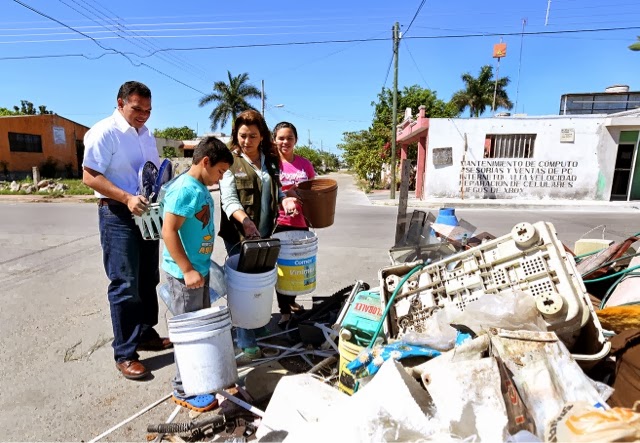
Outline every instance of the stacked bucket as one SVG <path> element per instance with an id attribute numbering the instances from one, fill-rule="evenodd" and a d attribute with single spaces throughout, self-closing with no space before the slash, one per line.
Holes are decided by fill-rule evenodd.
<path id="1" fill-rule="evenodd" d="M 185 394 L 189 396 L 211 393 L 232 385 L 237 381 L 238 375 L 231 332 L 231 321 L 230 312 L 227 307 L 218 306 L 178 315 L 168 320 L 169 337 L 173 344 L 176 363 L 179 368 Z"/>

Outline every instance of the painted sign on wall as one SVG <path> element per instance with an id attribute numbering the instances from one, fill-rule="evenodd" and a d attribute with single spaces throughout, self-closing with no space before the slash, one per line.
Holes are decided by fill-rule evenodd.
<path id="1" fill-rule="evenodd" d="M 433 164 L 436 166 L 452 165 L 453 163 L 452 154 L 452 150 L 451 146 L 446 148 L 436 148 L 432 150 L 433 156 Z"/>
<path id="2" fill-rule="evenodd" d="M 560 142 L 563 143 L 573 143 L 575 140 L 575 129 L 573 128 L 567 128 L 565 129 L 561 129 L 560 138 Z"/>
<path id="3" fill-rule="evenodd" d="M 521 160 L 472 160 L 462 162 L 463 171 L 460 183 L 466 193 L 517 194 L 532 188 L 573 188 L 577 177 L 576 169 L 579 165 L 579 161 Z"/>
<path id="4" fill-rule="evenodd" d="M 66 137 L 64 127 L 56 126 L 53 127 L 53 132 L 54 144 L 66 144 Z"/>

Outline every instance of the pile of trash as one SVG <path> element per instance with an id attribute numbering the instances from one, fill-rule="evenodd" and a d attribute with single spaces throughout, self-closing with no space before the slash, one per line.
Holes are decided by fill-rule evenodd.
<path id="1" fill-rule="evenodd" d="M 239 368 L 244 383 L 236 399 L 223 395 L 254 418 L 244 417 L 246 426 L 237 438 L 270 441 L 616 441 L 640 441 L 640 290 L 640 255 L 630 248 L 639 239 L 634 235 L 620 243 L 581 239 L 572 251 L 559 241 L 552 223 L 520 223 L 505 235 L 477 234 L 474 227 L 464 221 L 442 225 L 433 216 L 415 211 L 403 242 L 390 249 L 391 266 L 380 269 L 378 287 L 371 287 L 362 281 L 327 298 L 318 299 L 311 310 L 292 316 L 284 331 L 259 340 L 261 345 L 278 353 Z"/>

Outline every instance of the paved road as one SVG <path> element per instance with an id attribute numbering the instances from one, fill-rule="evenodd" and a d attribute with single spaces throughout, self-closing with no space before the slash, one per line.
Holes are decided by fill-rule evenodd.
<path id="1" fill-rule="evenodd" d="M 172 353 L 142 353 L 142 360 L 153 369 L 153 379 L 143 382 L 127 381 L 119 376 L 114 367 L 109 339 L 112 335 L 105 291 L 108 282 L 103 272 L 97 227 L 97 211 L 94 204 L 70 203 L 17 203 L 0 200 L 0 374 L 0 425 L 3 440 L 40 441 L 89 440 L 170 392 L 169 383 L 174 371 Z M 368 198 L 354 186 L 350 175 L 335 174 L 340 186 L 335 225 L 318 231 L 320 250 L 318 256 L 318 295 L 327 295 L 359 278 L 375 285 L 378 268 L 389 265 L 387 251 L 392 244 L 395 232 L 396 207 L 371 205 Z M 507 233 L 516 222 L 545 220 L 553 222 L 561 239 L 569 246 L 593 227 L 606 224 L 605 237 L 616 240 L 640 230 L 640 220 L 636 214 L 516 211 L 484 210 L 460 210 L 457 214 L 480 228 L 498 235 Z M 110 435 L 105 441 L 143 440 L 147 423 L 164 421 L 175 407 L 168 401 Z M 220 264 L 224 259 L 224 250 L 218 242 L 215 249 L 215 258 Z M 160 332 L 166 332 L 165 310 L 161 308 Z M 590 236 L 600 237 L 603 231 L 601 227 Z"/>

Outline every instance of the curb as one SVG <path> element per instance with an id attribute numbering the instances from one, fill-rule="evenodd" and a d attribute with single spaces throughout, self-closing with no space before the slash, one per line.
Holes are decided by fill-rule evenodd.
<path id="1" fill-rule="evenodd" d="M 69 195 L 61 197 L 52 198 L 45 194 L 37 195 L 39 194 L 26 194 L 24 195 L 0 195 L 0 203 L 94 203 L 98 200 L 94 195 Z"/>
<path id="2" fill-rule="evenodd" d="M 472 209 L 479 210 L 483 209 L 492 210 L 500 209 L 505 210 L 528 210 L 551 211 L 582 212 L 610 212 L 614 213 L 619 212 L 631 213 L 640 212 L 640 202 L 622 202 L 625 204 L 618 204 L 607 202 L 599 202 L 591 204 L 585 204 L 582 202 L 574 204 L 548 202 L 494 202 L 480 201 L 476 202 L 470 201 L 421 201 L 413 199 L 409 199 L 407 203 L 407 207 L 429 209 L 436 210 L 443 207 L 452 207 L 456 209 Z M 372 199 L 367 196 L 372 205 L 381 206 L 398 206 L 398 200 L 380 199 Z"/>

